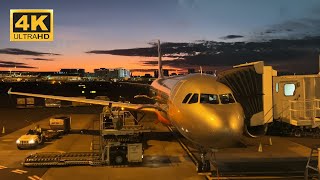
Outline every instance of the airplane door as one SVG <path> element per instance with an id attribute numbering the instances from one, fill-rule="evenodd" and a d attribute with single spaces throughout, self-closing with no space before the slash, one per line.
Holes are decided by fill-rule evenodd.
<path id="1" fill-rule="evenodd" d="M 274 79 L 274 89 L 273 93 L 274 97 L 274 118 L 277 119 L 281 118 L 282 119 L 290 120 L 290 109 L 295 107 L 291 107 L 290 102 L 291 101 L 303 100 L 303 95 L 302 80 L 300 79 L 286 79 L 286 80 L 276 77 Z"/>

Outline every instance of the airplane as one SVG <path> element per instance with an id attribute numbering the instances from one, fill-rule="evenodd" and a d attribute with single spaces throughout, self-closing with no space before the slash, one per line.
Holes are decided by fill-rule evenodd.
<path id="1" fill-rule="evenodd" d="M 108 106 L 112 103 L 112 106 L 119 106 L 128 109 L 155 112 L 160 122 L 166 125 L 172 125 L 187 139 L 197 145 L 201 152 L 201 161 L 197 166 L 198 171 L 206 171 L 210 170 L 210 163 L 206 158 L 206 153 L 211 149 L 217 149 L 230 147 L 239 142 L 243 134 L 244 126 L 244 112 L 240 104 L 236 101 L 230 88 L 223 84 L 217 81 L 215 76 L 199 73 L 182 76 L 163 77 L 160 43 L 158 39 L 158 78 L 151 83 L 150 88 L 151 97 L 156 100 L 156 104 L 134 104 L 119 102 L 90 99 L 85 99 L 74 97 L 68 97 L 18 92 L 8 91 L 8 94 L 45 98 L 68 101 L 72 101 L 93 104 Z"/>

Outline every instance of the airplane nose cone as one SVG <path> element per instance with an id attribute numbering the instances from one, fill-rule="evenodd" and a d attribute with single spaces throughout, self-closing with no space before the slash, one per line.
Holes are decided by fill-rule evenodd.
<path id="1" fill-rule="evenodd" d="M 231 108 L 224 108 L 212 110 L 211 113 L 207 113 L 207 125 L 208 123 L 207 130 L 207 140 L 206 138 L 207 145 L 211 148 L 220 148 L 233 147 L 237 145 L 239 143 L 243 133 L 244 121 L 244 117 L 243 112 L 241 106 L 235 106 Z"/>

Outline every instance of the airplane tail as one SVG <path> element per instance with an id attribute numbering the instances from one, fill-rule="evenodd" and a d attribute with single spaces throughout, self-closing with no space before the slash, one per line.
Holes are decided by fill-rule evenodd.
<path id="1" fill-rule="evenodd" d="M 161 53 L 160 40 L 158 40 L 158 79 L 163 79 L 164 78 L 162 66 L 162 58 Z"/>

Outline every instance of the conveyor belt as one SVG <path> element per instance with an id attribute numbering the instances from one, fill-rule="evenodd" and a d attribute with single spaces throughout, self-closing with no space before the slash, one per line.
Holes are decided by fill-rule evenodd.
<path id="1" fill-rule="evenodd" d="M 23 163 L 23 165 L 28 167 L 33 166 L 62 166 L 81 165 L 97 165 L 97 162 L 101 162 L 101 154 L 97 153 L 87 152 L 76 152 L 58 153 L 54 152 L 50 153 L 51 152 L 47 153 L 40 153 L 32 154 L 25 158 L 25 160 Z"/>

